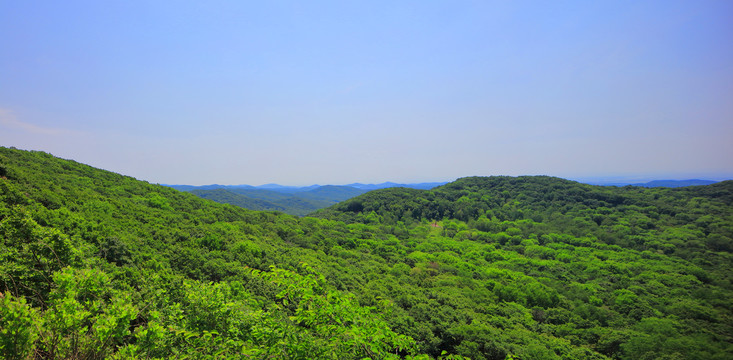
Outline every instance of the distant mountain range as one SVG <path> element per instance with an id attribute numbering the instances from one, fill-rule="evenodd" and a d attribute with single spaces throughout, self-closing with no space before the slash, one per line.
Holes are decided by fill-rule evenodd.
<path id="1" fill-rule="evenodd" d="M 624 181 L 616 182 L 588 181 L 579 181 L 593 185 L 612 186 L 636 186 L 652 188 L 653 187 L 667 187 L 671 188 L 691 186 L 710 185 L 720 181 L 694 179 L 687 180 L 655 180 L 641 183 L 637 182 L 622 182 Z"/>
<path id="2" fill-rule="evenodd" d="M 164 185 L 182 191 L 189 192 L 203 198 L 222 203 L 226 203 L 254 210 L 279 211 L 294 215 L 302 216 L 337 203 L 376 189 L 399 187 L 428 190 L 447 183 L 443 182 L 417 183 L 413 184 L 401 184 L 389 182 L 378 184 L 368 184 L 356 183 L 345 185 L 314 185 L 301 187 L 287 186 L 275 184 L 267 184 L 258 186 L 244 185 L 220 185 L 216 184 L 199 186 L 185 185 Z"/>
<path id="3" fill-rule="evenodd" d="M 222 203 L 230 204 L 254 210 L 278 211 L 293 215 L 302 216 L 333 205 L 373 190 L 398 187 L 428 190 L 446 184 L 446 182 L 433 182 L 406 184 L 386 182 L 378 184 L 369 184 L 355 183 L 344 185 L 313 185 L 300 187 L 275 184 L 267 184 L 258 186 L 244 185 L 223 185 L 215 184 L 199 186 L 185 185 L 164 185 L 182 191 L 189 192 L 203 198 Z M 593 185 L 614 186 L 667 187 L 673 188 L 677 187 L 707 185 L 719 182 L 710 180 L 689 179 L 691 180 L 655 180 L 643 183 L 618 181 L 614 182 L 596 181 L 578 181 Z"/>

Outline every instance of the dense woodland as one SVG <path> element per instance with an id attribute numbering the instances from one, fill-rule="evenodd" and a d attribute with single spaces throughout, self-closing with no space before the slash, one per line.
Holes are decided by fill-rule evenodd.
<path id="1" fill-rule="evenodd" d="M 302 218 L 276 212 L 259 212 L 205 200 L 192 195 L 37 152 L 0 148 L 0 358 L 15 359 L 239 358 L 346 359 L 353 358 L 592 359 L 733 359 L 733 181 L 684 188 L 598 187 L 550 177 L 509 177 L 465 178 L 431 190 L 396 188 L 372 191 Z"/>

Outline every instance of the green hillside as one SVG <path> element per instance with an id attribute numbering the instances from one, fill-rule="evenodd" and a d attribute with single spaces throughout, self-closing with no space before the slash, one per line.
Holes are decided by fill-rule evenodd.
<path id="1" fill-rule="evenodd" d="M 0 359 L 203 358 L 372 358 L 401 357 L 416 353 L 415 341 L 390 329 L 384 318 L 392 306 L 386 302 L 370 308 L 358 305 L 353 295 L 336 290 L 304 260 L 319 265 L 318 252 L 282 241 L 280 234 L 297 229 L 297 218 L 218 204 L 173 189 L 149 184 L 42 153 L 0 148 L 0 292 Z"/>
<path id="2" fill-rule="evenodd" d="M 331 203 L 343 201 L 365 193 L 367 190 L 358 189 L 348 186 L 326 185 L 324 186 L 320 186 L 314 189 L 297 194 L 301 197 L 316 200 L 331 202 Z"/>
<path id="3" fill-rule="evenodd" d="M 207 200 L 211 200 L 219 203 L 230 204 L 252 210 L 268 211 L 283 211 L 285 208 L 274 203 L 264 200 L 251 198 L 240 194 L 235 193 L 226 189 L 220 188 L 221 189 L 205 190 L 192 190 L 190 193 Z"/>
<path id="4" fill-rule="evenodd" d="M 285 196 L 281 199 L 269 200 L 264 199 L 259 196 L 251 196 L 247 194 L 242 194 L 233 190 L 220 188 L 222 189 L 204 190 L 193 190 L 189 192 L 201 198 L 218 202 L 224 204 L 230 204 L 252 210 L 267 211 L 278 211 L 293 215 L 305 215 L 316 210 L 332 205 L 335 202 L 316 202 L 292 196 Z M 254 192 L 263 192 L 263 190 L 257 190 Z"/>
<path id="5" fill-rule="evenodd" d="M 302 216 L 330 206 L 336 203 L 364 193 L 367 191 L 347 186 L 326 185 L 313 188 L 300 189 L 294 192 L 286 192 L 255 188 L 233 187 L 232 186 L 213 189 L 193 189 L 185 190 L 202 198 L 212 200 L 220 203 L 231 204 L 252 210 L 279 211 L 288 214 Z M 174 188 L 182 189 L 181 185 Z"/>
<path id="6" fill-rule="evenodd" d="M 0 330 L 0 358 L 285 358 L 308 359 L 467 357 L 474 359 L 728 359 L 733 357 L 733 273 L 733 182 L 685 188 L 598 187 L 550 177 L 517 177 L 465 178 L 432 190 L 395 188 L 369 192 L 302 219 L 280 213 L 250 211 L 57 158 L 44 153 L 0 148 Z"/>

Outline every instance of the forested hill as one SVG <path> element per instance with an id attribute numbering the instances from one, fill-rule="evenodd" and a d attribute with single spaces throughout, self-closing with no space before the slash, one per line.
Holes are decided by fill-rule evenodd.
<path id="1" fill-rule="evenodd" d="M 429 191 L 398 188 L 371 192 L 320 211 L 313 215 L 348 222 L 367 222 L 375 220 L 385 224 L 412 223 L 427 220 L 455 219 L 466 223 L 467 228 L 491 232 L 501 230 L 503 222 L 513 222 L 524 234 L 563 233 L 575 236 L 593 236 L 604 243 L 642 250 L 650 250 L 687 257 L 694 256 L 706 256 L 707 252 L 733 251 L 733 181 L 726 181 L 710 185 L 675 188 L 606 187 L 583 184 L 568 180 L 544 176 L 527 176 L 523 177 L 474 177 L 464 178 Z"/>
<path id="2" fill-rule="evenodd" d="M 406 251 L 411 276 L 442 277 L 446 273 L 456 274 L 455 282 L 484 279 L 472 284 L 487 284 L 502 305 L 518 304 L 529 312 L 536 323 L 528 328 L 570 340 L 574 344 L 584 344 L 612 358 L 647 359 L 676 358 L 727 358 L 732 356 L 733 322 L 730 299 L 733 277 L 733 180 L 710 185 L 679 188 L 605 187 L 588 185 L 552 177 L 480 177 L 464 178 L 433 190 L 391 189 L 370 192 L 318 212 L 313 215 L 352 224 L 376 224 L 412 245 L 414 252 Z M 448 331 L 464 341 L 473 338 L 479 350 L 500 340 L 479 334 L 497 334 L 485 317 L 483 321 Z M 455 302 L 461 303 L 483 291 L 468 285 L 455 285 L 464 290 Z M 445 277 L 431 285 L 447 292 Z M 399 256 L 380 246 L 375 251 L 387 256 Z M 432 240 L 417 243 L 410 240 L 419 236 Z M 433 302 L 432 309 L 442 304 Z M 408 301 L 406 308 L 416 305 Z"/>
<path id="3" fill-rule="evenodd" d="M 369 307 L 360 306 L 353 295 L 337 290 L 306 261 L 325 269 L 335 267 L 335 259 L 319 260 L 321 252 L 284 241 L 280 234 L 304 233 L 296 218 L 288 215 L 253 211 L 209 201 L 169 188 L 150 184 L 40 152 L 30 152 L 0 147 L 0 359 L 172 359 L 290 358 L 294 359 L 407 358 L 423 359 L 413 338 L 394 332 L 384 318 L 394 306 L 385 301 Z M 326 229 L 326 223 L 315 222 L 310 225 Z"/>
<path id="4" fill-rule="evenodd" d="M 733 213 L 731 182 L 677 189 L 596 187 L 548 177 L 466 178 L 429 191 L 399 188 L 373 191 L 302 219 L 278 213 L 252 211 L 201 199 L 196 196 L 37 152 L 0 148 L 0 330 L 0 359 L 194 358 L 379 359 L 385 358 L 558 359 L 729 359 L 733 357 L 732 259 Z"/>

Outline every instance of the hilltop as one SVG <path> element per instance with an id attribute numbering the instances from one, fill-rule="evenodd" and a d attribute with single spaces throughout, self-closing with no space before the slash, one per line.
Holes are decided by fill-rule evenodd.
<path id="1" fill-rule="evenodd" d="M 0 311 L 5 331 L 0 337 L 0 358 L 213 358 L 217 357 L 290 358 L 432 358 L 465 356 L 474 359 L 727 359 L 733 356 L 733 313 L 729 305 L 733 294 L 733 181 L 684 188 L 599 187 L 551 177 L 469 177 L 429 190 L 392 188 L 370 191 L 302 218 L 276 212 L 254 211 L 206 200 L 171 188 L 151 184 L 42 153 L 0 148 Z"/>

